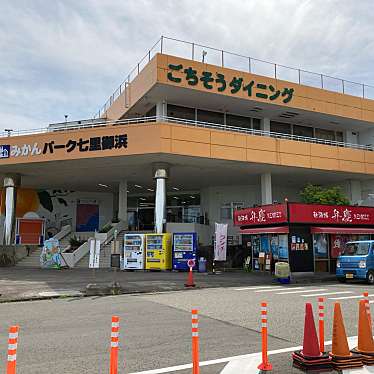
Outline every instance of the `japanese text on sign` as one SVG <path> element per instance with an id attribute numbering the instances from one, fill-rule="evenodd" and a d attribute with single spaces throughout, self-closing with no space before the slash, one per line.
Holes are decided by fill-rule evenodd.
<path id="1" fill-rule="evenodd" d="M 270 84 L 257 83 L 253 80 L 246 83 L 242 77 L 233 77 L 230 81 L 226 81 L 224 74 L 216 72 L 214 74 L 209 71 L 203 71 L 201 75 L 197 75 L 197 70 L 194 70 L 192 67 L 184 68 L 182 64 L 175 65 L 173 64 L 168 64 L 169 71 L 167 75 L 168 80 L 177 83 L 182 83 L 182 78 L 174 73 L 182 73 L 185 81 L 187 81 L 188 85 L 197 86 L 200 82 L 205 89 L 210 90 L 216 88 L 218 92 L 224 92 L 229 89 L 232 94 L 235 94 L 242 90 L 247 93 L 248 97 L 254 96 L 263 99 L 273 101 L 282 99 L 283 103 L 287 103 L 291 101 L 293 97 L 294 89 L 285 87 L 281 90 L 275 89 L 277 88 Z"/>
<path id="2" fill-rule="evenodd" d="M 75 151 L 81 152 L 102 151 L 116 149 L 127 148 L 128 142 L 127 134 L 123 134 L 119 135 L 86 138 L 88 139 L 80 138 L 77 140 L 70 139 L 65 143 L 59 144 L 53 140 L 40 145 L 36 142 L 32 144 L 14 145 L 0 145 L 0 158 L 19 157 L 32 156 L 44 154 L 53 154 L 57 150 L 63 149 L 68 153 Z"/>

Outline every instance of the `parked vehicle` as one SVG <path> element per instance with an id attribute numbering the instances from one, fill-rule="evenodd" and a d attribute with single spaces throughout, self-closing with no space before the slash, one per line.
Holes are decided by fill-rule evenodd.
<path id="1" fill-rule="evenodd" d="M 374 240 L 368 240 L 366 241 L 354 241 L 346 243 L 345 250 L 337 259 L 336 272 L 337 279 L 341 282 L 344 282 L 348 279 L 361 279 L 365 280 L 370 284 L 374 284 Z"/>

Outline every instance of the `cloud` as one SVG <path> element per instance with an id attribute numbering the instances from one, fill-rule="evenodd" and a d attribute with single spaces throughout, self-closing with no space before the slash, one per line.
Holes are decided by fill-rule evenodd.
<path id="1" fill-rule="evenodd" d="M 50 2 L 41 0 L 5 0 L 0 3 L 0 84 L 2 99 L 0 103 L 0 128 L 41 127 L 49 123 L 62 121 L 65 114 L 69 114 L 69 119 L 80 119 L 92 116 L 124 79 L 138 61 L 162 34 L 295 67 L 364 82 L 374 85 L 371 63 L 374 58 L 374 27 L 371 17 L 374 12 L 374 3 L 370 0 L 353 1 L 349 0 L 281 0 L 184 1 L 116 0 L 63 0 Z M 215 59 L 214 53 L 209 51 L 207 58 Z M 188 49 L 184 49 L 187 58 L 192 52 Z"/>

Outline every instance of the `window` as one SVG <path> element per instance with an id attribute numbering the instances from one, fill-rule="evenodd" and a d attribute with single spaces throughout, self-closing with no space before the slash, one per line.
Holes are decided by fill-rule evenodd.
<path id="1" fill-rule="evenodd" d="M 336 141 L 341 142 L 345 141 L 344 140 L 343 136 L 343 132 L 336 132 Z"/>
<path id="2" fill-rule="evenodd" d="M 335 139 L 335 135 L 334 131 L 327 130 L 318 128 L 316 128 L 315 131 L 315 137 L 321 139 L 327 140 L 331 140 L 334 141 Z"/>
<path id="3" fill-rule="evenodd" d="M 153 108 L 151 109 L 146 113 L 146 117 L 152 117 L 156 116 L 156 106 L 153 106 L 155 107 L 151 107 Z"/>
<path id="4" fill-rule="evenodd" d="M 270 131 L 272 132 L 286 134 L 291 134 L 291 125 L 286 123 L 271 121 L 270 124 Z"/>
<path id="5" fill-rule="evenodd" d="M 246 128 L 251 128 L 251 118 L 240 116 L 229 114 L 227 114 L 226 117 L 226 124 L 229 126 L 241 127 Z"/>
<path id="6" fill-rule="evenodd" d="M 294 125 L 293 128 L 293 135 L 307 137 L 312 137 L 314 136 L 313 132 L 313 128 L 311 127 L 296 125 Z"/>
<path id="7" fill-rule="evenodd" d="M 260 130 L 261 128 L 261 120 L 257 118 L 253 118 L 252 121 L 254 131 L 255 130 Z"/>
<path id="8" fill-rule="evenodd" d="M 236 210 L 245 208 L 244 207 L 244 203 L 242 202 L 230 202 L 232 203 L 227 203 L 221 206 L 220 216 L 221 220 L 232 220 L 233 218 L 233 212 Z"/>
<path id="9" fill-rule="evenodd" d="M 223 113 L 209 111 L 198 109 L 197 112 L 197 120 L 203 122 L 207 122 L 220 124 L 224 124 L 224 118 Z"/>
<path id="10" fill-rule="evenodd" d="M 193 108 L 186 107 L 169 104 L 167 106 L 167 116 L 183 119 L 191 120 L 195 121 L 195 109 Z"/>

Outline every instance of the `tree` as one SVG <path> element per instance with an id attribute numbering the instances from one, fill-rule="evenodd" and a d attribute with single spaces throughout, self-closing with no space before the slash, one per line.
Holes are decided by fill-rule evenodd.
<path id="1" fill-rule="evenodd" d="M 341 205 L 349 205 L 350 203 L 349 201 L 342 191 L 340 187 L 322 187 L 317 185 L 307 184 L 304 188 L 300 193 L 301 198 L 304 203 L 311 204 Z"/>

